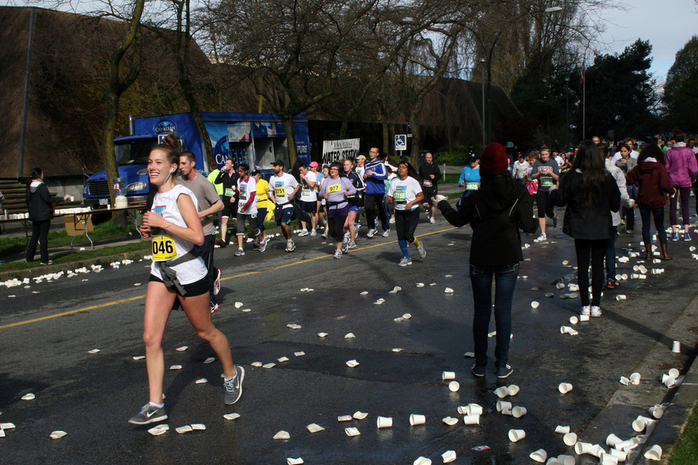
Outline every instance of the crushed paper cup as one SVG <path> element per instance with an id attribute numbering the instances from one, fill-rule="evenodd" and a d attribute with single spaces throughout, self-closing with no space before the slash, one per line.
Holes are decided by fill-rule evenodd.
<path id="1" fill-rule="evenodd" d="M 464 352 L 464 357 L 469 358 L 474 358 L 475 356 L 474 352 L 466 352 L 465 354 Z"/>
<path id="2" fill-rule="evenodd" d="M 283 363 L 289 361 L 289 358 L 284 356 L 276 360 L 280 363 Z"/>
<path id="3" fill-rule="evenodd" d="M 328 335 L 328 333 L 324 332 L 320 332 L 319 334 L 318 332 L 318 337 L 323 338 L 327 337 Z"/>
<path id="4" fill-rule="evenodd" d="M 34 400 L 36 396 L 32 393 L 28 393 L 21 397 L 21 400 L 28 401 Z"/>
<path id="5" fill-rule="evenodd" d="M 445 424 L 449 426 L 453 426 L 457 424 L 459 421 L 459 419 L 448 416 L 448 417 L 443 418 L 442 421 Z"/>
<path id="6" fill-rule="evenodd" d="M 570 431 L 570 426 L 567 426 L 557 425 L 555 429 L 555 433 L 564 434 L 562 435 L 569 433 Z"/>
<path id="7" fill-rule="evenodd" d="M 465 415 L 463 419 L 465 425 L 479 425 L 480 423 L 480 415 L 474 414 L 468 414 L 470 415 Z"/>
<path id="8" fill-rule="evenodd" d="M 343 422 L 350 421 L 352 420 L 352 416 L 350 415 L 341 415 L 343 416 L 338 416 L 338 422 Z"/>
<path id="9" fill-rule="evenodd" d="M 444 291 L 445 294 L 453 294 L 454 292 L 454 290 L 452 288 L 448 287 L 446 287 Z"/>
<path id="10" fill-rule="evenodd" d="M 391 291 L 388 292 L 391 294 L 395 294 L 401 291 L 403 289 L 399 286 L 395 286 Z"/>
<path id="11" fill-rule="evenodd" d="M 368 413 L 357 411 L 351 417 L 357 420 L 362 420 L 368 417 Z"/>
<path id="12" fill-rule="evenodd" d="M 532 452 L 529 456 L 532 460 L 540 463 L 544 463 L 546 461 L 547 457 L 547 452 L 543 449 L 539 449 L 539 450 Z"/>
<path id="13" fill-rule="evenodd" d="M 668 375 L 676 379 L 678 379 L 680 375 L 680 371 L 678 369 L 674 368 L 673 368 L 668 371 Z"/>
<path id="14" fill-rule="evenodd" d="M 184 345 L 186 346 L 182 346 L 175 349 L 176 351 L 181 352 L 186 351 L 188 348 L 188 346 Z"/>
<path id="15" fill-rule="evenodd" d="M 355 360 L 350 360 L 346 362 L 346 365 L 350 367 L 351 368 L 353 368 L 359 365 L 359 362 Z"/>
<path id="16" fill-rule="evenodd" d="M 299 352 L 294 352 L 294 356 L 299 357 L 304 356 L 306 355 L 304 351 L 297 351 Z"/>
<path id="17" fill-rule="evenodd" d="M 526 437 L 526 435 L 525 430 L 521 429 L 510 429 L 508 432 L 508 437 L 510 441 L 515 443 L 522 439 Z"/>
<path id="18" fill-rule="evenodd" d="M 195 384 L 205 384 L 209 381 L 205 378 L 200 378 L 195 381 Z"/>
<path id="19" fill-rule="evenodd" d="M 258 361 L 256 361 L 252 363 L 251 362 L 251 366 L 256 367 L 262 367 L 263 365 L 263 363 Z"/>
<path id="20" fill-rule="evenodd" d="M 165 424 L 161 424 L 156 426 L 149 429 L 148 428 L 148 433 L 149 433 L 154 436 L 158 436 L 163 434 L 167 432 L 169 429 L 169 425 Z"/>
<path id="21" fill-rule="evenodd" d="M 230 414 L 225 414 L 223 415 L 224 419 L 229 420 L 234 420 L 239 418 L 242 416 L 238 413 L 228 413 Z"/>
<path id="22" fill-rule="evenodd" d="M 182 426 L 175 428 L 175 431 L 180 434 L 183 434 L 194 431 L 190 425 L 185 425 L 183 426 Z"/>
<path id="23" fill-rule="evenodd" d="M 424 283 L 418 282 L 420 283 L 416 283 L 416 287 L 419 288 L 423 288 L 425 286 Z"/>
<path id="24" fill-rule="evenodd" d="M 363 296 L 368 295 L 368 291 L 363 291 L 359 294 Z"/>
<path id="25" fill-rule="evenodd" d="M 351 332 L 349 333 L 347 333 L 344 337 L 345 339 L 349 339 L 357 337 Z"/>
<path id="26" fill-rule="evenodd" d="M 643 456 L 649 460 L 657 461 L 661 460 L 662 454 L 662 448 L 658 445 L 654 445 Z"/>
<path id="27" fill-rule="evenodd" d="M 235 304 L 234 305 L 236 309 L 238 309 L 244 306 L 245 305 L 241 302 L 235 302 Z"/>
<path id="28" fill-rule="evenodd" d="M 450 391 L 453 392 L 457 392 L 460 388 L 460 384 L 456 381 L 451 381 L 448 386 Z"/>
<path id="29" fill-rule="evenodd" d="M 563 454 L 562 454 L 557 457 L 558 462 L 562 465 L 575 465 L 576 462 L 574 456 Z"/>
<path id="30" fill-rule="evenodd" d="M 488 333 L 488 337 L 491 338 L 496 336 L 496 331 L 495 331 Z"/>
<path id="31" fill-rule="evenodd" d="M 535 301 L 533 301 L 531 302 L 531 306 L 533 309 L 537 309 L 539 306 L 540 305 L 539 302 Z"/>
<path id="32" fill-rule="evenodd" d="M 499 400 L 501 401 L 497 401 L 496 406 L 496 410 L 501 413 L 505 410 L 511 410 L 513 407 L 511 402 L 505 401 Z"/>
<path id="33" fill-rule="evenodd" d="M 272 362 L 262 365 L 263 368 L 270 369 L 277 365 L 276 364 Z"/>
<path id="34" fill-rule="evenodd" d="M 546 293 L 545 296 L 547 298 L 552 298 L 556 295 L 553 293 Z"/>
<path id="35" fill-rule="evenodd" d="M 575 445 L 576 443 L 577 445 L 577 438 L 578 440 L 577 434 L 573 432 L 570 432 L 563 435 L 563 442 L 568 446 L 570 447 Z"/>
<path id="36" fill-rule="evenodd" d="M 403 352 L 405 350 L 402 348 L 393 348 L 392 350 L 391 348 L 392 352 L 397 353 Z"/>
<path id="37" fill-rule="evenodd" d="M 421 456 L 420 455 L 413 463 L 413 465 L 431 465 L 432 463 L 431 459 Z"/>
<path id="38" fill-rule="evenodd" d="M 632 385 L 639 385 L 641 381 L 641 376 L 639 373 L 635 372 L 630 375 L 629 379 Z"/>
<path id="39" fill-rule="evenodd" d="M 591 448 L 589 452 L 589 454 L 599 458 L 605 453 L 605 450 L 598 444 L 594 444 Z"/>
<path id="40" fill-rule="evenodd" d="M 197 431 L 204 431 L 206 430 L 206 426 L 203 424 L 192 423 L 190 426 L 192 427 L 192 430 Z"/>
<path id="41" fill-rule="evenodd" d="M 88 351 L 89 354 L 95 354 L 101 351 L 100 349 L 93 349 Z"/>
<path id="42" fill-rule="evenodd" d="M 450 463 L 456 460 L 457 456 L 455 451 L 453 450 L 448 450 L 441 455 L 443 463 Z"/>
<path id="43" fill-rule="evenodd" d="M 134 361 L 138 361 L 146 358 L 144 357 L 146 356 L 142 355 L 140 356 L 133 356 L 132 358 Z"/>
<path id="44" fill-rule="evenodd" d="M 287 458 L 287 465 L 300 465 L 304 464 L 304 460 L 300 457 L 296 458 Z"/>
<path id="45" fill-rule="evenodd" d="M 325 428 L 315 423 L 312 423 L 308 425 L 307 424 L 306 429 L 311 433 L 315 433 L 326 430 L 325 429 Z"/>
<path id="46" fill-rule="evenodd" d="M 617 457 L 619 462 L 625 462 L 628 458 L 628 453 L 622 450 L 621 450 L 614 448 L 612 449 L 611 449 L 609 453 L 614 456 Z"/>
<path id="47" fill-rule="evenodd" d="M 381 298 L 379 298 L 379 299 L 374 302 L 373 301 L 374 305 L 382 305 L 385 301 L 385 299 Z"/>
<path id="48" fill-rule="evenodd" d="M 14 423 L 0 423 L 0 430 L 4 430 L 15 429 L 16 427 Z"/>
<path id="49" fill-rule="evenodd" d="M 292 324 L 287 324 L 287 327 L 292 330 L 297 330 L 302 328 L 302 326 L 297 324 L 291 323 Z"/>
<path id="50" fill-rule="evenodd" d="M 402 318 L 405 320 L 411 319 L 412 317 L 412 315 L 410 313 L 406 313 L 402 315 Z"/>
<path id="51" fill-rule="evenodd" d="M 274 441 L 275 440 L 286 440 L 290 439 L 290 434 L 286 431 L 282 430 L 278 432 L 273 436 Z"/>
<path id="52" fill-rule="evenodd" d="M 205 359 L 203 363 L 205 364 L 209 364 L 214 362 L 216 360 L 215 357 L 209 357 Z"/>
<path id="53" fill-rule="evenodd" d="M 50 434 L 50 438 L 54 439 L 55 440 L 59 439 L 67 435 L 68 434 L 64 431 L 56 430 L 58 431 L 54 431 Z"/>
<path id="54" fill-rule="evenodd" d="M 361 435 L 360 434 L 359 430 L 355 427 L 348 427 L 346 428 L 345 429 L 345 434 L 350 437 L 353 437 Z"/>

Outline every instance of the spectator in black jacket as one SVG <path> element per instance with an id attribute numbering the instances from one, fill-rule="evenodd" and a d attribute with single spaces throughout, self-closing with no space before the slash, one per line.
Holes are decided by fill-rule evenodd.
<path id="1" fill-rule="evenodd" d="M 471 372 L 478 378 L 486 375 L 488 334 L 492 308 L 492 279 L 496 280 L 494 306 L 496 330 L 495 366 L 498 379 L 508 378 L 514 371 L 508 363 L 508 354 L 511 331 L 511 312 L 513 296 L 519 270 L 519 262 L 523 260 L 519 229 L 531 234 L 538 229 L 538 222 L 533 216 L 531 197 L 524 186 L 512 179 L 508 172 L 508 160 L 505 149 L 501 144 L 493 143 L 486 147 L 480 159 L 481 188 L 465 198 L 459 211 L 453 209 L 443 196 L 438 196 L 438 206 L 447 221 L 458 228 L 469 223 L 473 231 L 470 252 L 470 275 L 473 291 L 474 308 L 473 331 L 475 350 L 475 363 Z"/>
<path id="2" fill-rule="evenodd" d="M 429 218 L 429 222 L 434 225 L 435 221 L 434 215 L 435 215 L 436 208 L 431 199 L 438 194 L 438 182 L 442 175 L 438 166 L 434 162 L 432 153 L 428 152 L 425 156 L 425 162 L 419 167 L 419 176 L 421 179 L 421 184 L 424 195 L 424 201 L 423 206 L 427 211 Z"/>
<path id="3" fill-rule="evenodd" d="M 615 233 L 611 212 L 618 212 L 620 208 L 620 193 L 616 181 L 605 168 L 605 160 L 592 140 L 585 140 L 580 145 L 571 168 L 561 181 L 559 187 L 552 186 L 550 196 L 555 206 L 566 206 L 564 219 L 563 232 L 574 239 L 578 265 L 578 281 L 582 306 L 580 314 L 584 316 L 600 317 L 602 313 L 600 307 L 600 300 L 604 282 L 604 258 L 608 241 Z M 591 262 L 592 272 L 592 297 L 590 306 L 588 290 L 589 285 L 588 270 Z"/>
<path id="4" fill-rule="evenodd" d="M 42 169 L 37 167 L 31 171 L 31 180 L 26 189 L 26 202 L 28 206 L 29 218 L 32 222 L 32 236 L 27 249 L 26 256 L 26 261 L 30 262 L 34 261 L 37 243 L 40 242 L 41 265 L 48 265 L 53 262 L 49 260 L 48 249 L 48 234 L 54 211 L 54 204 L 71 198 L 68 194 L 61 199 L 52 197 L 43 181 L 43 174 Z"/>

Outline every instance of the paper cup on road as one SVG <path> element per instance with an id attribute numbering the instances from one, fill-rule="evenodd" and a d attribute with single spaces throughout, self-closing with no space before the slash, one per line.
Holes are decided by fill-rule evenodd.
<path id="1" fill-rule="evenodd" d="M 564 434 L 566 434 L 570 432 L 570 426 L 565 426 L 557 425 L 555 429 L 555 433 Z"/>
<path id="2" fill-rule="evenodd" d="M 456 381 L 451 381 L 448 386 L 450 391 L 452 392 L 456 392 L 459 390 L 460 386 L 458 382 Z"/>
<path id="3" fill-rule="evenodd" d="M 468 413 L 466 414 L 470 414 L 481 415 L 483 412 L 483 407 L 478 404 L 474 403 L 472 403 L 467 405 Z"/>
<path id="4" fill-rule="evenodd" d="M 360 435 L 360 433 L 358 429 L 354 427 L 348 427 L 346 428 L 345 429 L 345 434 L 350 437 L 354 437 Z"/>
<path id="5" fill-rule="evenodd" d="M 629 378 L 631 384 L 635 385 L 639 385 L 641 381 L 641 376 L 639 373 L 635 372 L 631 374 Z"/>
<path id="6" fill-rule="evenodd" d="M 620 383 L 626 386 L 630 384 L 630 382 L 629 378 L 625 377 L 626 376 L 621 376 L 620 381 Z"/>
<path id="7" fill-rule="evenodd" d="M 610 454 L 618 458 L 619 462 L 624 462 L 627 460 L 627 456 L 628 454 L 624 451 L 614 448 L 610 450 Z"/>
<path id="8" fill-rule="evenodd" d="M 562 454 L 557 457 L 557 460 L 563 465 L 575 465 L 576 462 L 574 457 L 570 455 Z"/>
<path id="9" fill-rule="evenodd" d="M 445 381 L 450 380 L 454 380 L 455 378 L 455 372 L 448 371 L 444 371 L 443 373 L 442 371 L 442 380 Z"/>
<path id="10" fill-rule="evenodd" d="M 426 419 L 425 415 L 417 414 L 411 414 L 410 417 L 410 425 L 413 426 L 425 424 Z"/>
<path id="11" fill-rule="evenodd" d="M 577 442 L 574 446 L 575 453 L 578 455 L 582 455 L 587 454 L 591 451 L 592 445 L 591 443 L 581 442 Z M 571 433 L 569 434 L 573 434 L 575 433 Z"/>
<path id="12" fill-rule="evenodd" d="M 413 465 L 431 465 L 432 463 L 431 459 L 421 456 L 420 457 L 416 459 L 413 463 Z"/>
<path id="13" fill-rule="evenodd" d="M 619 443 L 623 441 L 616 435 L 614 434 L 609 434 L 606 439 L 606 443 L 609 447 L 613 448 Z"/>
<path id="14" fill-rule="evenodd" d="M 464 424 L 467 425 L 479 425 L 480 419 L 480 415 L 472 414 L 464 416 Z"/>
<path id="15" fill-rule="evenodd" d="M 455 425 L 459 422 L 458 418 L 448 417 L 446 417 L 442 419 L 442 422 L 446 424 L 446 425 L 453 426 Z"/>
<path id="16" fill-rule="evenodd" d="M 508 433 L 509 440 L 514 443 L 526 437 L 526 432 L 522 429 L 510 429 Z"/>
<path id="17" fill-rule="evenodd" d="M 540 463 L 544 463 L 546 461 L 547 457 L 547 453 L 544 449 L 540 449 L 536 451 L 531 453 L 529 457 L 533 460 Z"/>
<path id="18" fill-rule="evenodd" d="M 564 382 L 559 384 L 558 389 L 561 394 L 566 394 L 572 390 L 573 389 L 573 385 L 569 383 L 564 383 Z"/>
<path id="19" fill-rule="evenodd" d="M 590 320 L 590 315 L 580 315 L 579 317 L 579 321 L 581 322 L 585 322 Z"/>
<path id="20" fill-rule="evenodd" d="M 507 387 L 506 386 L 502 386 L 494 390 L 494 394 L 498 396 L 501 400 L 509 395 L 509 391 Z"/>
<path id="21" fill-rule="evenodd" d="M 637 432 L 640 432 L 644 431 L 647 426 L 652 422 L 657 421 L 650 418 L 642 416 L 638 416 L 632 423 L 633 430 Z"/>
<path id="22" fill-rule="evenodd" d="M 681 345 L 680 341 L 673 341 L 672 352 L 675 353 L 681 353 Z"/>
<path id="23" fill-rule="evenodd" d="M 662 378 L 662 383 L 667 387 L 672 387 L 675 383 L 676 382 L 675 378 L 669 375 L 663 373 Z"/>
<path id="24" fill-rule="evenodd" d="M 618 465 L 619 459 L 615 456 L 609 453 L 603 453 L 600 458 L 600 465 Z"/>
<path id="25" fill-rule="evenodd" d="M 499 400 L 501 401 L 497 401 L 496 406 L 497 412 L 501 412 L 506 409 L 507 410 L 511 410 L 512 408 L 512 403 L 507 401 L 505 401 Z"/>
<path id="26" fill-rule="evenodd" d="M 393 421 L 394 420 L 390 417 L 383 417 L 379 416 L 378 418 L 377 416 L 377 426 L 379 429 L 384 428 L 388 428 L 392 427 Z"/>
<path id="27" fill-rule="evenodd" d="M 626 295 L 620 294 L 616 296 L 616 300 L 621 301 L 626 300 Z"/>
<path id="28" fill-rule="evenodd" d="M 570 324 L 575 325 L 579 322 L 579 320 L 577 316 L 571 316 L 569 322 L 570 320 Z"/>
<path id="29" fill-rule="evenodd" d="M 589 454 L 594 456 L 598 458 L 599 458 L 603 457 L 601 456 L 606 453 L 604 449 L 598 444 L 593 444 L 589 452 Z"/>
<path id="30" fill-rule="evenodd" d="M 535 301 L 533 301 L 531 302 L 531 306 L 533 309 L 537 309 L 539 306 L 540 305 L 539 302 Z"/>
<path id="31" fill-rule="evenodd" d="M 450 450 L 443 453 L 442 456 L 443 463 L 450 463 L 456 460 L 456 453 L 454 450 Z"/>
<path id="32" fill-rule="evenodd" d="M 658 404 L 652 407 L 650 407 L 648 411 L 650 415 L 652 415 L 655 419 L 659 419 L 663 416 L 664 412 L 664 408 L 663 406 Z"/>
<path id="33" fill-rule="evenodd" d="M 649 460 L 658 461 L 661 459 L 662 455 L 662 449 L 659 445 L 655 445 L 643 455 L 643 456 Z"/>
<path id="34" fill-rule="evenodd" d="M 571 433 L 566 433 L 563 437 L 563 441 L 566 445 L 571 447 L 577 443 L 577 434 L 573 432 L 569 432 Z"/>
<path id="35" fill-rule="evenodd" d="M 669 370 L 668 375 L 674 378 L 674 379 L 678 379 L 680 375 L 680 371 L 678 369 L 674 368 L 673 368 Z"/>
<path id="36" fill-rule="evenodd" d="M 512 413 L 512 414 L 515 418 L 519 418 L 523 416 L 527 413 L 527 409 L 524 407 L 518 406 L 516 406 L 511 409 Z"/>

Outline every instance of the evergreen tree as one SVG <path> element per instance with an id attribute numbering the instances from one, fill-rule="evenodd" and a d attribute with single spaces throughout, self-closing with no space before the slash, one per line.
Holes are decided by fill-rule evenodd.
<path id="1" fill-rule="evenodd" d="M 664 101 L 666 108 L 666 120 L 670 127 L 678 127 L 685 131 L 692 132 L 698 131 L 698 36 L 693 36 L 676 55 L 675 62 L 668 72 L 664 90 Z"/>

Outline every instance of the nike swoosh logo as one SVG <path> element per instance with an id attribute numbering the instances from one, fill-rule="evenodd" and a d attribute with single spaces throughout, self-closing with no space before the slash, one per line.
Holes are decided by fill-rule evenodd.
<path id="1" fill-rule="evenodd" d="M 149 418 L 155 414 L 156 412 L 157 411 L 153 411 L 151 412 L 147 412 L 146 414 L 148 418 Z"/>

